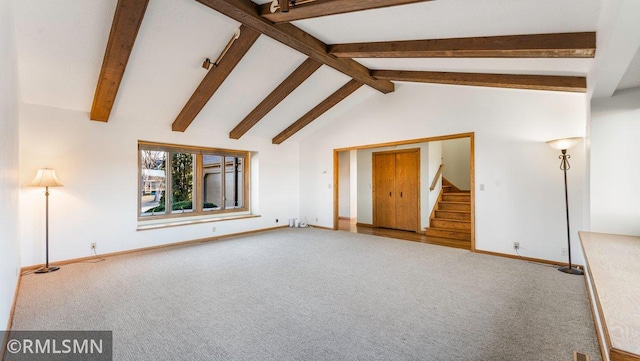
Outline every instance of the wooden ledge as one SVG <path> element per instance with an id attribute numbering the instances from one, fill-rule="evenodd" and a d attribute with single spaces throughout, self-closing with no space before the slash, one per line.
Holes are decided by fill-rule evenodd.
<path id="1" fill-rule="evenodd" d="M 640 361 L 640 237 L 587 232 L 579 232 L 586 265 L 586 280 L 590 293 L 590 298 L 594 320 L 604 360 L 619 361 Z"/>

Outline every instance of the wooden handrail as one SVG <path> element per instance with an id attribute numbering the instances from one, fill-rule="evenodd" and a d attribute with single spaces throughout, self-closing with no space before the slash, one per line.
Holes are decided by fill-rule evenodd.
<path id="1" fill-rule="evenodd" d="M 443 172 L 444 164 L 441 164 L 432 182 L 430 189 L 432 191 L 435 189 L 439 178 L 441 177 Z"/>

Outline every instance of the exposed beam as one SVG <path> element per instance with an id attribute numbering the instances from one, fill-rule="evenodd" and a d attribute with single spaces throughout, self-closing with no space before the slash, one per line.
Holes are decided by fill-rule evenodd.
<path id="1" fill-rule="evenodd" d="M 400 81 L 446 84 L 488 87 L 511 88 L 538 90 L 576 92 L 586 92 L 586 77 L 561 76 L 521 75 L 499 74 L 473 73 L 432 72 L 424 71 L 406 71 L 384 70 L 373 70 L 372 75 L 381 79 Z"/>
<path id="2" fill-rule="evenodd" d="M 329 52 L 337 57 L 350 58 L 431 58 L 435 57 L 450 58 L 594 58 L 596 48 L 596 32 L 581 32 L 579 33 L 566 33 L 502 36 L 441 39 L 361 43 L 338 44 L 329 46 Z"/>
<path id="3" fill-rule="evenodd" d="M 91 120 L 107 122 L 114 104 L 118 90 L 120 85 L 132 50 L 148 4 L 149 0 L 118 0 L 102 65 L 95 93 L 90 116 Z"/>
<path id="4" fill-rule="evenodd" d="M 416 3 L 429 1 L 433 0 L 317 0 L 290 7 L 288 12 L 277 11 L 271 14 L 270 7 L 270 3 L 264 4 L 259 8 L 260 15 L 275 23 L 279 23 L 325 16 L 388 7 Z"/>
<path id="5" fill-rule="evenodd" d="M 185 131 L 209 100 L 255 42 L 261 34 L 243 25 L 240 28 L 240 36 L 229 48 L 226 54 L 220 61 L 217 66 L 210 70 L 202 81 L 171 126 L 173 131 Z"/>
<path id="6" fill-rule="evenodd" d="M 275 25 L 268 20 L 261 17 L 258 12 L 259 6 L 250 0 L 196 0 L 199 2 L 251 28 L 284 44 L 364 84 L 368 85 L 381 92 L 388 93 L 394 91 L 394 85 L 390 81 L 376 79 L 371 76 L 369 69 L 351 59 L 339 59 L 327 53 L 327 45 L 300 29 L 288 23 Z"/>
<path id="7" fill-rule="evenodd" d="M 248 115 L 230 132 L 229 137 L 233 139 L 239 139 L 283 100 L 318 69 L 322 64 L 310 58 L 308 58 L 274 90 Z"/>
<path id="8" fill-rule="evenodd" d="M 273 144 L 280 144 L 293 135 L 302 129 L 320 116 L 343 100 L 362 86 L 363 84 L 354 80 L 351 80 L 346 84 L 315 107 L 271 140 Z"/>

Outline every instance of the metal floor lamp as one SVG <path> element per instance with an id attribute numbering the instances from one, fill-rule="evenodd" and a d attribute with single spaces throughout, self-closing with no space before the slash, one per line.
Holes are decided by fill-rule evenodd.
<path id="1" fill-rule="evenodd" d="M 35 271 L 35 273 L 47 273 L 55 271 L 60 268 L 56 266 L 49 267 L 49 262 L 49 191 L 49 187 L 57 187 L 63 185 L 58 180 L 53 169 L 44 168 L 38 170 L 35 177 L 29 186 L 34 187 L 45 187 L 46 207 L 46 261 L 45 266 Z"/>
<path id="2" fill-rule="evenodd" d="M 566 151 L 576 145 L 582 138 L 580 137 L 574 137 L 572 138 L 566 138 L 548 141 L 547 144 L 554 149 L 562 151 L 562 153 L 559 157 L 561 160 L 560 168 L 564 174 L 565 205 L 566 213 L 567 234 L 568 250 L 568 266 L 559 268 L 559 271 L 566 273 L 578 275 L 582 275 L 583 271 L 578 268 L 574 268 L 572 264 L 571 255 L 570 227 L 569 218 L 569 205 L 568 198 L 567 175 L 567 171 L 571 168 L 568 160 L 570 156 Z"/>

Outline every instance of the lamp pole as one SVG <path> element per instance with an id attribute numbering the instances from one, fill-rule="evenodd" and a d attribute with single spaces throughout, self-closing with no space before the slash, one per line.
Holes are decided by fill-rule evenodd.
<path id="1" fill-rule="evenodd" d="M 36 187 L 45 187 L 45 221 L 46 259 L 45 266 L 35 271 L 35 273 L 49 273 L 57 270 L 61 267 L 54 266 L 49 268 L 49 194 L 49 187 L 57 187 L 62 185 L 58 180 L 53 169 L 43 168 L 39 169 L 34 179 L 29 186 Z"/>
<path id="2" fill-rule="evenodd" d="M 568 197 L 567 170 L 571 168 L 568 160 L 571 156 L 567 154 L 567 149 L 561 149 L 562 155 L 558 156 L 561 160 L 560 168 L 563 170 L 564 178 L 565 201 L 566 217 L 567 231 L 568 249 L 568 267 L 563 267 L 559 268 L 559 271 L 566 273 L 578 275 L 582 275 L 583 271 L 579 269 L 572 266 L 571 252 L 570 229 L 569 204 Z"/>
<path id="3" fill-rule="evenodd" d="M 37 273 L 46 273 L 55 271 L 59 269 L 57 266 L 49 267 L 49 193 L 48 186 L 45 186 L 45 196 L 46 202 L 45 200 L 46 205 L 45 210 L 46 208 L 45 215 L 45 224 L 46 232 L 45 230 L 46 260 L 45 267 L 39 269 L 34 272 Z"/>
<path id="4" fill-rule="evenodd" d="M 582 270 L 573 267 L 571 257 L 570 222 L 569 212 L 568 191 L 567 172 L 570 168 L 569 160 L 570 156 L 566 151 L 576 145 L 582 138 L 580 137 L 574 137 L 570 138 L 564 138 L 552 140 L 546 142 L 551 148 L 562 151 L 559 157 L 561 160 L 560 168 L 563 172 L 564 178 L 565 204 L 566 215 L 568 254 L 568 258 L 569 262 L 567 267 L 559 267 L 559 271 L 566 273 L 578 275 L 584 274 Z"/>
<path id="5" fill-rule="evenodd" d="M 45 236 L 46 248 L 46 258 L 45 269 L 49 269 L 49 236 L 49 194 L 48 187 L 49 186 L 45 187 L 46 210 L 45 223 L 46 232 Z"/>

